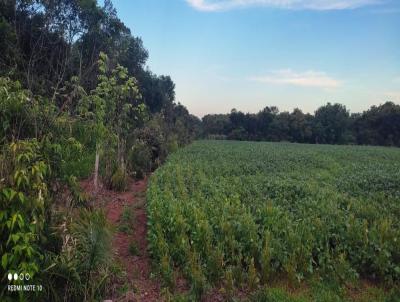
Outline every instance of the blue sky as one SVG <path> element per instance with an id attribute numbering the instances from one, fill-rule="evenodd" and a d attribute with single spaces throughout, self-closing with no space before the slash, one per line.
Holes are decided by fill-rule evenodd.
<path id="1" fill-rule="evenodd" d="M 140 36 L 150 55 L 148 65 L 154 73 L 170 75 L 176 84 L 176 96 L 178 101 L 187 106 L 190 112 L 199 116 L 209 113 L 227 113 L 233 108 L 247 112 L 257 112 L 266 106 L 277 105 L 282 112 L 297 107 L 306 112 L 314 113 L 315 109 L 329 101 L 344 103 L 351 112 L 359 112 L 388 100 L 400 103 L 400 0 L 130 0 L 113 0 L 114 4 L 121 19 L 132 31 L 135 36 Z"/>

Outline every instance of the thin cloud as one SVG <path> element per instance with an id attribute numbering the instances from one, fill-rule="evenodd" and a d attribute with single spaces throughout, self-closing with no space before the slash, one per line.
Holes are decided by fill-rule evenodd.
<path id="1" fill-rule="evenodd" d="M 219 11 L 252 6 L 262 6 L 286 9 L 296 9 L 319 10 L 336 10 L 351 9 L 382 2 L 384 0 L 186 0 L 186 2 L 196 9 L 202 11 Z"/>
<path id="2" fill-rule="evenodd" d="M 272 72 L 264 76 L 255 77 L 251 77 L 250 80 L 262 83 L 273 84 L 288 85 L 306 87 L 329 88 L 336 88 L 340 86 L 341 82 L 329 76 L 325 72 L 314 71 L 296 72 L 290 69 L 285 69 Z"/>
<path id="3" fill-rule="evenodd" d="M 386 91 L 385 96 L 391 100 L 396 101 L 400 101 L 400 91 L 389 91 L 391 92 L 387 92 Z"/>
<path id="4" fill-rule="evenodd" d="M 372 14 L 384 15 L 391 14 L 400 14 L 400 8 L 392 7 L 388 7 L 384 8 L 379 8 L 372 10 L 371 11 Z"/>

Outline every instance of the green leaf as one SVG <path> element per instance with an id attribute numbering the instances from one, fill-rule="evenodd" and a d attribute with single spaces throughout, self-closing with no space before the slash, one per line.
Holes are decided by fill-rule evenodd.
<path id="1" fill-rule="evenodd" d="M 6 270 L 8 262 L 7 263 L 8 258 L 8 254 L 6 252 L 2 257 L 1 261 L 3 269 Z"/>
<path id="2" fill-rule="evenodd" d="M 23 193 L 21 192 L 19 192 L 18 195 L 19 199 L 22 204 L 25 202 L 25 197 Z"/>
<path id="3" fill-rule="evenodd" d="M 15 245 L 16 242 L 17 243 L 20 237 L 20 235 L 18 234 L 14 234 L 10 236 L 12 237 L 12 239 Z"/>

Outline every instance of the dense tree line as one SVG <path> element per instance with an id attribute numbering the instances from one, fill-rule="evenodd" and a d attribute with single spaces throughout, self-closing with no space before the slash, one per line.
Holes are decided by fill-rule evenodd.
<path id="1" fill-rule="evenodd" d="M 132 148 L 154 164 L 145 166 L 147 170 L 155 168 L 166 156 L 169 150 L 186 144 L 199 134 L 201 121 L 189 113 L 185 107 L 175 101 L 175 85 L 169 76 L 155 75 L 146 66 L 148 54 L 140 38 L 133 36 L 130 31 L 119 18 L 110 0 L 106 0 L 101 7 L 96 0 L 8 0 L 0 2 L 0 77 L 16 81 L 29 97 L 48 109 L 57 117 L 63 116 L 65 120 L 84 123 L 95 122 L 96 126 L 111 129 L 118 137 L 117 148 L 119 162 L 129 167 L 126 157 L 133 157 Z M 21 116 L 21 108 L 13 108 L 10 103 L 4 102 L 0 116 L 3 122 L 0 132 L 3 143 L 30 138 L 40 139 L 51 134 L 49 123 L 41 129 L 37 129 L 38 121 Z M 109 112 L 103 112 L 104 117 L 88 118 L 82 108 L 85 99 L 88 113 L 99 105 L 107 107 L 98 110 L 114 110 L 114 116 Z M 92 141 L 85 146 L 89 150 L 99 149 L 99 134 L 96 143 L 95 135 L 91 132 Z M 142 168 L 137 165 L 144 160 L 135 160 L 134 174 L 143 174 Z M 18 114 L 23 120 L 23 125 L 14 123 Z M 48 110 L 47 116 L 40 117 L 51 121 L 53 116 Z M 140 142 L 141 149 L 149 149 L 139 151 L 133 145 Z M 99 57 L 104 54 L 103 63 L 99 65 Z M 98 99 L 104 98 L 104 104 L 99 104 Z M 125 106 L 133 107 L 124 113 Z M 140 105 L 141 110 L 132 110 Z M 33 122 L 37 127 L 30 127 Z"/>
<path id="2" fill-rule="evenodd" d="M 210 138 L 240 140 L 271 141 L 286 141 L 302 143 L 379 145 L 388 146 L 400 146 L 400 106 L 389 101 L 379 106 L 373 106 L 362 113 L 350 113 L 344 105 L 329 103 L 317 109 L 314 114 L 303 113 L 300 109 L 296 108 L 291 112 L 279 112 L 278 107 L 267 107 L 255 114 L 245 113 L 233 109 L 230 114 L 211 114 L 204 116 L 202 120 L 204 136 Z"/>
<path id="3" fill-rule="evenodd" d="M 161 164 L 169 153 L 190 142 L 200 131 L 201 121 L 175 100 L 175 85 L 169 76 L 157 76 L 146 67 L 148 54 L 140 38 L 134 36 L 118 17 L 111 1 L 105 0 L 102 7 L 94 0 L 0 0 L 0 263 L 0 301 L 95 301 L 114 295 L 122 270 L 113 260 L 111 231 L 96 195 L 99 189 L 125 190 L 131 178 L 142 178 Z M 43 292 L 8 292 L 7 287 L 10 282 L 7 275 L 29 273 L 33 283 L 43 285 Z M 94 192 L 90 196 L 82 190 L 79 181 L 89 178 Z M 22 284 L 22 280 L 13 280 L 13 284 Z"/>
<path id="4" fill-rule="evenodd" d="M 0 2 L 0 76 L 5 76 L 20 82 L 22 86 L 33 94 L 48 98 L 57 105 L 60 111 L 68 111 L 72 115 L 76 113 L 76 109 L 79 98 L 71 92 L 72 86 L 71 79 L 75 77 L 75 82 L 87 92 L 96 88 L 97 82 L 98 67 L 97 62 L 100 52 L 107 54 L 111 69 L 119 64 L 125 67 L 129 76 L 135 77 L 144 104 L 149 116 L 158 113 L 162 113 L 169 125 L 175 127 L 174 123 L 180 120 L 180 125 L 190 125 L 200 122 L 180 105 L 175 103 L 175 85 L 169 76 L 157 76 L 146 67 L 148 52 L 144 47 L 141 39 L 132 35 L 130 29 L 126 27 L 118 17 L 110 0 L 104 1 L 104 6 L 99 6 L 96 0 L 8 0 Z M 192 126 L 181 140 L 184 144 L 194 134 Z"/>

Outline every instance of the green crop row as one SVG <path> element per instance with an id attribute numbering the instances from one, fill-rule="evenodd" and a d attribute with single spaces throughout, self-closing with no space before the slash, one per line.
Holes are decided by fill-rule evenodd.
<path id="1" fill-rule="evenodd" d="M 200 295 L 210 286 L 222 283 L 227 289 L 244 285 L 252 289 L 278 276 L 282 276 L 295 283 L 311 276 L 343 282 L 363 277 L 391 283 L 400 281 L 400 150 L 395 148 L 290 144 L 286 143 L 262 143 L 207 141 L 198 141 L 172 155 L 164 166 L 151 177 L 148 193 L 149 237 L 150 251 L 159 272 L 167 286 L 173 287 L 178 272 L 183 274 L 190 283 L 195 294 Z"/>

